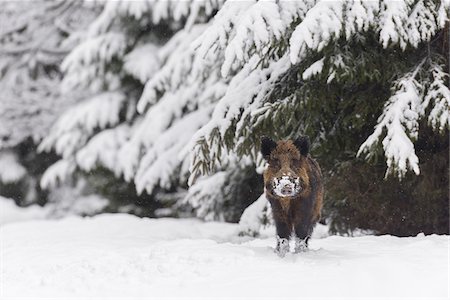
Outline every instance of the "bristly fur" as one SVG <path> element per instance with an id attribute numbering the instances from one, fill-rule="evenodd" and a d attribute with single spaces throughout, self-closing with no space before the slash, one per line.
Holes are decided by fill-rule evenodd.
<path id="1" fill-rule="evenodd" d="M 316 223 L 320 218 L 323 199 L 323 184 L 321 171 L 319 165 L 309 154 L 309 139 L 305 136 L 301 136 L 294 141 L 290 140 L 283 140 L 276 142 L 264 136 L 261 140 L 261 152 L 269 164 L 268 168 L 264 171 L 264 181 L 267 198 L 271 204 L 278 237 L 282 239 L 289 239 L 291 235 L 305 241 L 306 245 Z M 273 187 L 272 183 L 275 178 L 279 178 L 285 174 L 291 174 L 299 179 L 301 188 L 300 192 L 294 196 L 283 197 L 276 195 L 273 191 Z"/>

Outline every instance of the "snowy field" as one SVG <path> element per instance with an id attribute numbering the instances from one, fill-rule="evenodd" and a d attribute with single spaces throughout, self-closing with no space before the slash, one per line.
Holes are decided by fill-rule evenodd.
<path id="1" fill-rule="evenodd" d="M 2 299 L 12 299 L 18 297 L 43 298 L 50 297 L 103 298 L 150 297 L 154 299 L 170 297 L 213 298 L 225 297 L 240 298 L 260 297 L 276 299 L 294 297 L 399 297 L 428 299 L 432 297 L 448 298 L 449 237 L 436 235 L 401 238 L 390 236 L 379 236 L 345 237 L 324 235 L 323 227 L 318 227 L 310 246 L 310 251 L 299 254 L 288 254 L 283 260 L 273 253 L 274 238 L 270 229 L 260 238 L 237 237 L 238 226 L 234 224 L 204 223 L 196 220 L 164 219 L 144 219 L 124 214 L 107 214 L 90 218 L 70 217 L 58 220 L 30 220 L 1 224 L 1 285 Z"/>

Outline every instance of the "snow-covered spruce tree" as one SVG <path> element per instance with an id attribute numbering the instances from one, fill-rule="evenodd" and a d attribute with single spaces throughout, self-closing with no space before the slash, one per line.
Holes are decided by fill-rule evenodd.
<path id="1" fill-rule="evenodd" d="M 16 1 L 5 1 L 0 12 L 0 91 L 0 160 L 0 194 L 14 198 L 18 204 L 24 205 L 41 200 L 46 196 L 39 188 L 39 177 L 55 158 L 54 155 L 38 154 L 36 150 L 37 144 L 47 134 L 51 124 L 62 111 L 76 100 L 75 95 L 66 95 L 62 98 L 58 88 L 62 77 L 58 65 L 76 42 L 76 30 L 93 17 L 92 7 L 87 8 L 77 1 L 67 0 L 63 1 L 33 1 L 26 4 Z"/>
<path id="2" fill-rule="evenodd" d="M 419 123 L 423 121 L 437 132 L 448 129 L 448 61 L 444 27 L 448 22 L 449 2 L 431 1 L 258 1 L 209 1 L 201 2 L 137 1 L 108 3 L 102 13 L 91 25 L 82 44 L 73 50 L 62 64 L 66 74 L 63 84 L 68 89 L 78 88 L 91 90 L 93 97 L 78 105 L 61 119 L 41 145 L 43 149 L 54 148 L 64 159 L 49 169 L 41 184 L 47 186 L 66 177 L 78 168 L 87 171 L 103 166 L 128 180 L 133 180 L 139 192 L 172 191 L 184 185 L 189 175 L 190 191 L 176 203 L 190 203 L 201 217 L 220 219 L 226 207 L 226 189 L 218 187 L 240 183 L 224 177 L 232 178 L 233 170 L 263 165 L 257 150 L 261 134 L 287 139 L 304 132 L 312 137 L 314 152 L 327 169 L 339 162 L 353 160 L 357 157 L 376 159 L 385 156 L 388 168 L 386 174 L 394 173 L 403 178 L 409 169 L 418 174 L 421 167 L 413 144 L 420 135 Z"/>
<path id="3" fill-rule="evenodd" d="M 134 183 L 139 194 L 146 192 L 155 200 L 175 204 L 174 208 L 186 207 L 193 208 L 198 216 L 207 219 L 239 220 L 235 211 L 241 211 L 252 201 L 231 202 L 246 183 L 249 171 L 255 169 L 239 165 L 235 161 L 232 170 L 224 170 L 213 178 L 199 179 L 197 188 L 186 192 L 189 169 L 189 150 L 186 146 L 196 131 L 209 121 L 216 100 L 223 95 L 227 82 L 218 71 L 221 62 L 216 60 L 214 56 L 198 57 L 191 45 L 207 28 L 207 23 L 222 5 L 222 1 L 123 1 L 107 2 L 103 11 L 85 32 L 83 42 L 66 57 L 62 65 L 65 75 L 62 85 L 64 91 L 78 90 L 89 91 L 90 95 L 67 111 L 56 123 L 51 132 L 42 142 L 40 150 L 54 149 L 63 158 L 48 169 L 41 182 L 44 188 L 50 187 L 69 178 L 77 171 L 94 172 L 100 168 L 109 170 L 117 176 Z M 218 190 L 201 189 L 207 184 L 213 184 Z M 237 167 L 243 172 L 235 172 Z M 166 196 L 167 191 L 174 196 Z"/>

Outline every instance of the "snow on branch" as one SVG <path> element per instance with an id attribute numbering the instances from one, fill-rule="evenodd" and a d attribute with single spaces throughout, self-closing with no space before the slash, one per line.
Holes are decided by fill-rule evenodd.
<path id="1" fill-rule="evenodd" d="M 382 5 L 379 24 L 380 36 L 380 41 L 385 48 L 391 43 L 396 44 L 398 43 L 403 50 L 409 45 L 416 47 L 422 42 L 426 41 L 430 41 L 431 37 L 435 35 L 438 29 L 444 27 L 440 21 L 443 17 L 436 7 L 435 2 L 432 1 L 420 0 L 416 2 L 410 0 L 408 1 L 384 1 Z"/>
<path id="2" fill-rule="evenodd" d="M 224 0 L 181 1 L 153 0 L 144 0 L 140 1 L 111 1 L 107 2 L 103 11 L 97 19 L 92 24 L 89 29 L 89 36 L 96 36 L 104 33 L 108 31 L 116 20 L 125 17 L 131 17 L 137 20 L 150 22 L 152 24 L 157 24 L 166 21 L 170 21 L 175 24 L 179 23 L 185 19 L 186 24 L 184 24 L 185 28 L 189 29 L 197 20 L 200 14 L 211 15 L 214 11 L 219 9 L 223 4 Z"/>
<path id="3" fill-rule="evenodd" d="M 428 41 L 435 35 L 438 29 L 438 24 L 435 16 L 436 6 L 433 1 L 429 1 L 419 0 L 412 10 L 408 17 L 407 26 L 406 25 L 408 41 L 413 47 L 417 47 L 421 42 Z"/>
<path id="4" fill-rule="evenodd" d="M 61 159 L 49 167 L 44 173 L 41 179 L 40 184 L 41 188 L 48 189 L 52 187 L 56 187 L 60 183 L 65 182 L 72 175 L 76 168 L 75 163 L 71 160 Z"/>
<path id="5" fill-rule="evenodd" d="M 262 57 L 268 53 L 272 43 L 282 38 L 284 32 L 289 24 L 285 24 L 281 19 L 279 8 L 275 1 L 259 1 L 254 4 L 247 10 L 243 12 L 234 26 L 234 36 L 227 44 L 225 51 L 225 60 L 222 65 L 221 72 L 222 76 L 226 77 L 229 73 L 232 67 L 233 63 L 238 62 L 240 65 L 249 59 L 249 55 L 254 47 L 256 51 Z"/>
<path id="6" fill-rule="evenodd" d="M 197 39 L 193 42 L 193 46 L 197 51 L 197 56 L 204 57 L 211 51 L 213 52 L 219 49 L 225 49 L 228 43 L 230 35 L 230 31 L 232 31 L 239 19 L 242 13 L 254 4 L 254 0 L 250 1 L 227 1 L 215 16 L 211 26 L 209 26 L 205 32 Z"/>
<path id="7" fill-rule="evenodd" d="M 356 0 L 352 1 L 348 1 L 346 5 L 344 13 L 345 15 L 344 19 L 345 21 L 345 35 L 346 39 L 350 39 L 355 33 L 368 30 L 370 26 L 374 24 L 376 17 L 379 12 L 379 7 L 380 5 L 378 1 L 371 1 Z"/>
<path id="8" fill-rule="evenodd" d="M 85 146 L 76 153 L 76 164 L 84 171 L 92 171 L 98 164 L 114 172 L 117 177 L 121 174 L 118 162 L 119 156 L 119 150 L 127 140 L 130 134 L 130 127 L 126 124 L 122 124 L 114 128 L 104 130 L 92 137 Z"/>
<path id="9" fill-rule="evenodd" d="M 290 39 L 290 57 L 293 64 L 300 62 L 307 54 L 307 50 L 319 52 L 334 39 L 338 38 L 345 33 L 345 38 L 350 39 L 357 32 L 367 31 L 370 27 L 374 27 L 379 34 L 379 40 L 384 48 L 398 43 L 403 50 L 409 45 L 416 47 L 422 42 L 428 41 L 436 34 L 437 30 L 443 27 L 448 17 L 443 3 L 438 9 L 433 1 L 420 0 L 416 2 L 411 0 L 405 1 L 368 1 L 354 0 L 352 1 L 320 1 L 306 13 L 305 17 L 297 26 Z"/>
<path id="10" fill-rule="evenodd" d="M 190 113 L 179 119 L 159 137 L 153 140 L 153 146 L 147 149 L 146 153 L 142 158 L 135 177 L 136 188 L 139 194 L 145 189 L 150 194 L 156 186 L 160 186 L 164 188 L 170 188 L 173 182 L 173 178 L 182 175 L 186 176 L 188 171 L 187 167 L 188 163 L 184 163 L 185 168 L 181 170 L 180 169 L 187 157 L 187 154 L 181 151 L 194 133 L 194 132 L 208 121 L 213 107 L 211 105 L 205 105 L 194 112 Z"/>
<path id="11" fill-rule="evenodd" d="M 107 73 L 107 64 L 111 62 L 114 57 L 122 56 L 125 52 L 127 42 L 127 38 L 123 33 L 111 32 L 100 36 L 86 40 L 72 51 L 64 60 L 61 65 L 61 69 L 66 73 L 62 83 L 62 87 L 64 91 L 69 91 L 78 87 L 91 86 L 93 81 L 98 77 L 103 76 Z"/>
<path id="12" fill-rule="evenodd" d="M 270 61 L 268 65 L 264 68 L 252 70 L 247 79 L 240 83 L 236 81 L 234 82 L 236 85 L 229 85 L 233 89 L 244 89 L 246 85 L 252 85 L 252 80 L 253 82 L 252 89 L 248 89 L 253 93 L 253 97 L 249 95 L 250 102 L 247 103 L 243 102 L 241 106 L 242 114 L 237 119 L 237 115 L 235 115 L 236 121 L 236 131 L 234 135 L 236 141 L 239 141 L 240 137 L 249 135 L 247 134 L 252 131 L 251 123 L 247 122 L 253 117 L 254 112 L 260 108 L 265 104 L 268 97 L 272 91 L 275 85 L 283 75 L 287 72 L 291 65 L 287 53 L 284 56 L 277 60 Z M 227 117 L 232 117 L 232 116 L 227 113 Z M 220 130 L 225 133 L 224 129 Z M 239 142 L 235 145 L 238 146 Z"/>
<path id="13" fill-rule="evenodd" d="M 211 101 L 211 97 L 215 101 L 215 94 L 210 91 L 221 85 L 216 83 L 218 80 L 217 76 L 211 76 L 206 82 L 202 83 L 198 81 L 189 86 L 183 86 L 173 92 L 166 92 L 162 98 L 155 104 L 148 109 L 142 122 L 136 130 L 132 138 L 135 142 L 147 146 L 154 144 L 154 140 L 156 139 L 167 130 L 176 119 L 180 118 L 186 113 L 197 109 L 200 104 L 206 104 Z"/>
<path id="14" fill-rule="evenodd" d="M 195 82 L 190 86 L 186 86 L 173 93 L 168 92 L 154 105 L 149 108 L 144 117 L 137 124 L 129 140 L 121 150 L 119 163 L 123 171 L 126 180 L 130 180 L 136 176 L 137 184 L 148 191 L 152 190 L 157 179 L 151 179 L 166 174 L 172 174 L 166 178 L 173 177 L 174 172 L 178 172 L 179 166 L 190 153 L 186 148 L 186 144 L 194 133 L 209 120 L 212 108 L 211 104 L 223 95 L 225 87 L 216 75 L 208 78 L 207 82 Z M 153 174 L 146 169 L 153 168 L 156 163 L 158 168 L 166 171 Z M 177 142 L 175 150 L 169 155 L 167 151 L 176 140 Z M 141 157 L 144 149 L 146 153 L 144 157 Z M 189 120 L 192 124 L 183 124 Z M 162 180 L 166 185 L 168 180 Z M 193 115 L 193 112 L 202 112 Z M 158 156 L 158 161 L 153 160 Z M 158 154 L 165 158 L 159 158 Z M 140 175 L 136 174 L 137 170 Z"/>
<path id="15" fill-rule="evenodd" d="M 440 27 L 440 28 L 444 28 L 446 22 L 449 21 L 450 17 L 450 0 L 442 0 L 439 8 L 437 14 L 437 20 Z"/>
<path id="16" fill-rule="evenodd" d="M 191 42 L 205 31 L 205 25 L 201 24 L 193 27 L 190 31 L 182 30 L 175 34 L 170 41 L 160 48 L 157 54 L 158 60 L 162 63 L 162 68 L 155 73 L 145 85 L 144 89 L 137 106 L 138 112 L 143 113 L 148 105 L 155 104 L 158 100 L 157 95 L 164 92 L 176 91 L 184 82 L 185 85 L 188 78 L 190 83 L 200 76 L 199 72 L 194 72 L 194 68 L 201 70 L 207 69 L 210 61 L 206 59 L 196 60 L 195 56 L 195 52 L 190 46 Z"/>
<path id="17" fill-rule="evenodd" d="M 125 55 L 124 60 L 124 70 L 135 78 L 139 80 L 144 85 L 160 68 L 161 63 L 158 54 L 159 47 L 152 43 L 148 43 L 136 47 L 131 51 Z"/>
<path id="18" fill-rule="evenodd" d="M 188 204 L 194 209 L 196 216 L 207 221 L 218 220 L 222 221 L 226 219 L 227 210 L 226 208 L 236 201 L 236 189 L 241 185 L 244 178 L 245 169 L 252 166 L 252 160 L 247 158 L 239 159 L 235 154 L 231 154 L 229 158 L 229 164 L 225 168 L 207 176 L 201 176 L 192 184 L 183 200 L 184 204 Z"/>
<path id="19" fill-rule="evenodd" d="M 267 0 L 258 2 L 248 1 L 237 2 L 233 1 L 226 2 L 224 6 L 218 13 L 212 23 L 202 36 L 199 37 L 193 44 L 194 48 L 198 51 L 197 55 L 203 57 L 212 52 L 216 52 L 223 53 L 225 58 L 221 68 L 221 73 L 223 77 L 227 77 L 233 71 L 239 70 L 253 55 L 257 54 L 262 58 L 267 56 L 270 50 L 274 50 L 277 43 L 284 39 L 293 23 L 299 18 L 303 18 L 307 11 L 315 1 L 277 1 Z"/>
<path id="20" fill-rule="evenodd" d="M 409 12 L 409 5 L 413 1 L 409 0 L 407 1 L 384 1 L 381 3 L 382 7 L 380 14 L 379 28 L 380 30 L 380 41 L 385 48 L 388 46 L 389 42 L 395 43 L 400 43 L 401 48 L 405 50 L 407 38 L 407 30 L 406 26 L 404 26 L 408 18 Z"/>
<path id="21" fill-rule="evenodd" d="M 419 165 L 419 160 L 415 152 L 413 141 L 417 139 L 419 126 L 418 123 L 419 118 L 424 114 L 424 109 L 422 101 L 422 85 L 417 82 L 415 78 L 419 70 L 422 66 L 423 62 L 413 72 L 408 74 L 401 78 L 395 83 L 392 96 L 387 101 L 383 112 L 379 119 L 374 131 L 360 147 L 357 156 L 366 153 L 370 156 L 374 147 L 375 147 L 384 135 L 382 143 L 386 159 L 387 167 L 386 177 L 390 173 L 397 173 L 399 178 L 402 178 L 408 170 L 413 170 L 416 174 L 420 174 Z"/>
<path id="22" fill-rule="evenodd" d="M 338 38 L 343 27 L 343 13 L 344 1 L 320 1 L 306 13 L 305 17 L 299 25 L 295 29 L 290 39 L 290 59 L 293 64 L 295 64 L 303 59 L 306 55 L 308 49 L 311 49 L 315 51 L 320 51 L 334 38 Z"/>
<path id="23" fill-rule="evenodd" d="M 126 45 L 126 37 L 124 34 L 116 32 L 110 32 L 105 34 L 88 40 L 76 47 L 64 60 L 61 66 L 65 72 L 71 72 L 78 68 L 80 68 L 98 61 L 106 63 L 111 61 L 114 56 L 119 56 L 124 53 Z"/>
<path id="24" fill-rule="evenodd" d="M 88 99 L 65 112 L 53 126 L 49 135 L 45 137 L 39 147 L 39 151 L 50 151 L 50 149 L 55 148 L 56 152 L 64 157 L 68 157 L 83 145 L 96 129 L 104 129 L 107 127 L 116 126 L 119 122 L 119 114 L 126 98 L 124 94 L 120 92 L 107 92 Z"/>
<path id="25" fill-rule="evenodd" d="M 226 189 L 229 184 L 230 171 L 221 171 L 209 176 L 200 178 L 189 188 L 188 192 L 183 201 L 193 207 L 196 213 L 196 216 L 207 221 L 219 220 L 223 220 L 223 210 L 219 207 L 223 205 L 224 199 L 224 188 Z"/>
<path id="26" fill-rule="evenodd" d="M 446 128 L 450 128 L 450 91 L 448 86 L 445 82 L 448 80 L 449 74 L 445 73 L 440 65 L 436 64 L 437 65 L 433 65 L 431 71 L 432 81 L 428 89 L 424 99 L 424 109 L 428 107 L 431 103 L 432 108 L 429 114 L 428 121 L 431 126 L 436 130 L 442 131 Z"/>
<path id="27" fill-rule="evenodd" d="M 312 64 L 306 69 L 305 70 L 302 75 L 303 80 L 306 80 L 322 72 L 323 67 L 324 63 L 324 58 L 321 59 L 317 61 Z"/>

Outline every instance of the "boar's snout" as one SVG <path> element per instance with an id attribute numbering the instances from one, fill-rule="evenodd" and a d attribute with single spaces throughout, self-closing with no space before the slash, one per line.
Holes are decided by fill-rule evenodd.
<path id="1" fill-rule="evenodd" d="M 298 177 L 285 176 L 281 176 L 274 179 L 273 185 L 275 194 L 281 197 L 295 196 L 300 190 L 300 186 L 299 179 Z"/>

